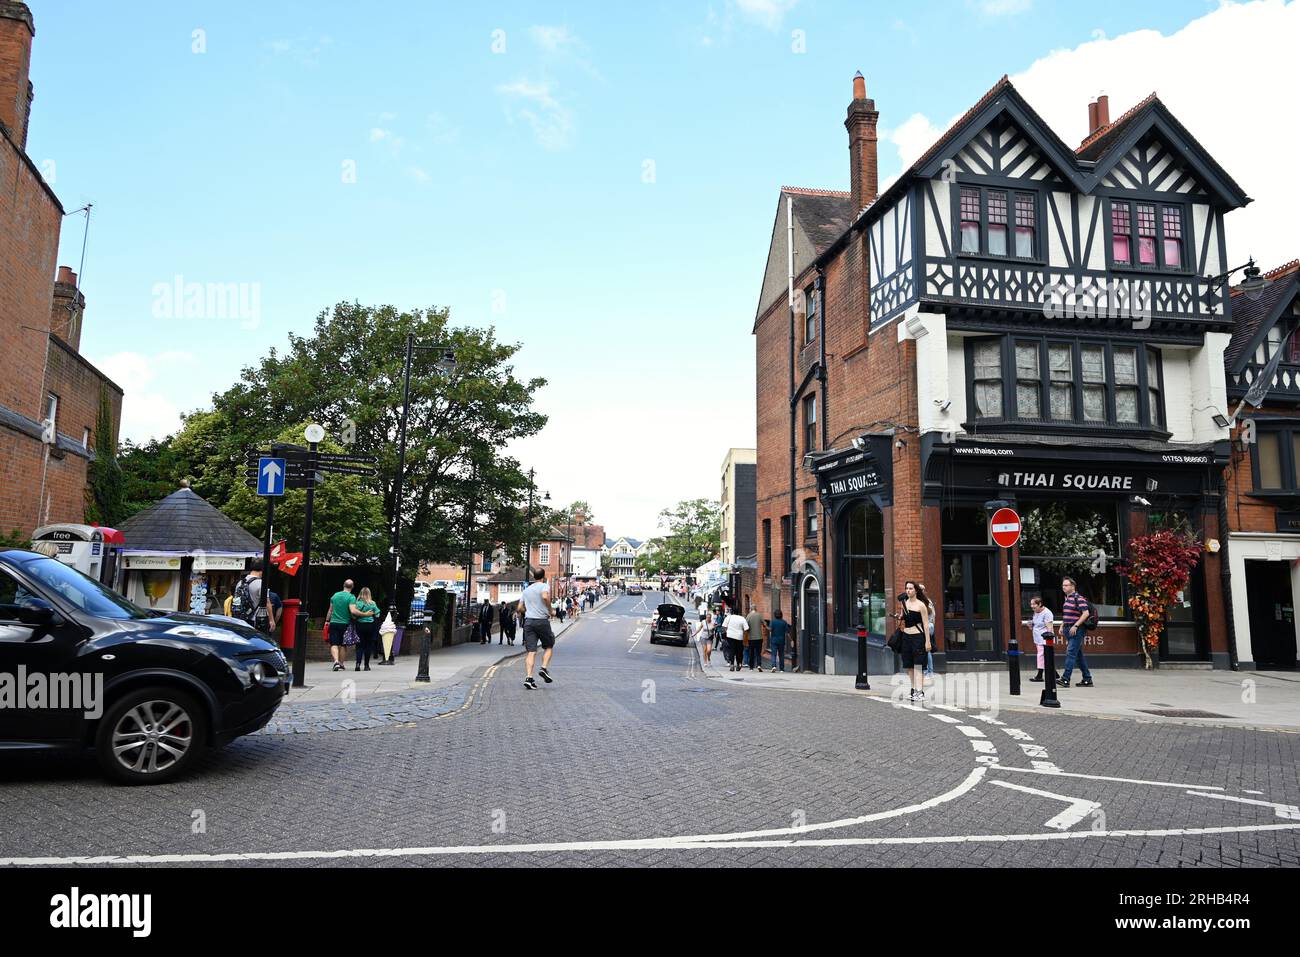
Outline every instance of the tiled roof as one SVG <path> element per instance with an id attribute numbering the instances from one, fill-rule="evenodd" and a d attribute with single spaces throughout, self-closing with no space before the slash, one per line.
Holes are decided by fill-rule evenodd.
<path id="1" fill-rule="evenodd" d="M 1262 274 L 1272 282 L 1256 300 L 1242 293 L 1239 287 L 1234 287 L 1230 293 L 1232 297 L 1233 331 L 1230 341 L 1225 351 L 1225 366 L 1230 369 L 1235 367 L 1259 332 L 1261 323 L 1275 310 L 1280 296 L 1294 294 L 1293 284 L 1286 281 L 1290 276 L 1300 273 L 1300 261 L 1293 261 Z"/>
<path id="2" fill-rule="evenodd" d="M 262 543 L 190 489 L 182 488 L 123 522 L 120 527 L 127 551 L 147 551 L 191 553 L 198 551 L 244 554 L 254 556 L 263 554 Z"/>
<path id="3" fill-rule="evenodd" d="M 794 187 L 782 187 L 782 195 L 796 196 L 798 200 L 794 205 L 795 215 L 813 246 L 815 255 L 819 255 L 832 245 L 844 232 L 852 221 L 854 211 L 851 206 L 850 193 L 844 192 Z"/>

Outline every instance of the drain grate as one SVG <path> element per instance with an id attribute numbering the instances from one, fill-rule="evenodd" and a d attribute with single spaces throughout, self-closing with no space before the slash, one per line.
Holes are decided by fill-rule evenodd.
<path id="1" fill-rule="evenodd" d="M 1136 709 L 1142 713 L 1165 717 L 1192 718 L 1209 718 L 1238 720 L 1233 716 L 1193 709 L 1163 708 L 1165 709 Z"/>

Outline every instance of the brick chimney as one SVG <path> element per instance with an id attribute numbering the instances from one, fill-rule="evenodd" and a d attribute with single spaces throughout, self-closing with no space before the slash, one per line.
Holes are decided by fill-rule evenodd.
<path id="1" fill-rule="evenodd" d="M 68 266 L 60 266 L 54 287 L 51 310 L 51 332 L 79 353 L 79 348 L 85 302 L 84 297 L 77 288 L 77 276 Z"/>
<path id="2" fill-rule="evenodd" d="M 0 0 L 0 123 L 8 129 L 10 137 L 21 148 L 25 150 L 29 115 L 33 92 L 29 77 L 31 48 L 34 35 L 34 22 L 27 4 L 13 0 Z"/>
<path id="3" fill-rule="evenodd" d="M 875 200 L 878 193 L 877 136 L 877 123 L 879 115 L 875 108 L 874 100 L 867 98 L 865 80 L 859 71 L 853 78 L 853 98 L 848 108 L 845 126 L 848 132 L 851 163 L 850 193 L 854 215 Z"/>
<path id="4" fill-rule="evenodd" d="M 1108 96 L 1103 94 L 1088 104 L 1088 133 L 1089 137 L 1110 124 Z"/>

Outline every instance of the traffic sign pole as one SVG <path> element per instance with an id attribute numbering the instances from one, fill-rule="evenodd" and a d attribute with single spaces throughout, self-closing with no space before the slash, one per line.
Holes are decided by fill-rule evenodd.
<path id="1" fill-rule="evenodd" d="M 300 587 L 299 592 L 300 602 L 297 631 L 294 650 L 293 675 L 293 687 L 301 688 L 305 686 L 306 651 L 309 627 L 309 585 L 315 484 L 311 483 L 307 487 L 302 551 L 303 557 Z M 313 441 L 310 445 L 309 469 L 314 470 L 317 443 Z"/>
<path id="2" fill-rule="evenodd" d="M 990 533 L 996 544 L 1000 546 L 1005 556 L 1007 583 L 1007 617 L 1008 623 L 1007 652 L 1010 695 L 1020 696 L 1020 653 L 1018 639 L 1019 617 L 1015 602 L 1015 584 L 1013 571 L 1017 564 L 1018 546 L 1022 526 L 1019 515 L 1004 501 L 986 502 L 986 509 L 991 512 Z"/>

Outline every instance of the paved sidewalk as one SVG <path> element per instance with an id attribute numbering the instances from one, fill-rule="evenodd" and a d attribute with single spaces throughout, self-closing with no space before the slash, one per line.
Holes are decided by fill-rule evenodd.
<path id="1" fill-rule="evenodd" d="M 1027 710 L 1054 715 L 1077 715 L 1216 726 L 1281 729 L 1300 732 L 1300 672 L 1152 670 L 1103 669 L 1093 672 L 1095 688 L 1057 689 L 1061 709 L 1045 709 L 1038 704 L 1043 684 L 1027 681 L 1033 672 L 1023 673 L 1020 697 L 1010 696 L 1008 671 L 1001 669 L 986 672 L 939 675 L 925 686 L 928 699 L 946 704 L 955 698 L 957 680 L 965 683 L 961 693 L 978 688 L 981 699 L 995 693 L 1001 710 Z M 730 672 L 722 652 L 715 647 L 706 675 L 711 679 L 750 686 L 890 697 L 896 687 L 908 688 L 906 675 L 870 675 L 871 691 L 856 691 L 853 676 L 750 671 Z M 1207 716 L 1161 713 L 1199 711 Z"/>

